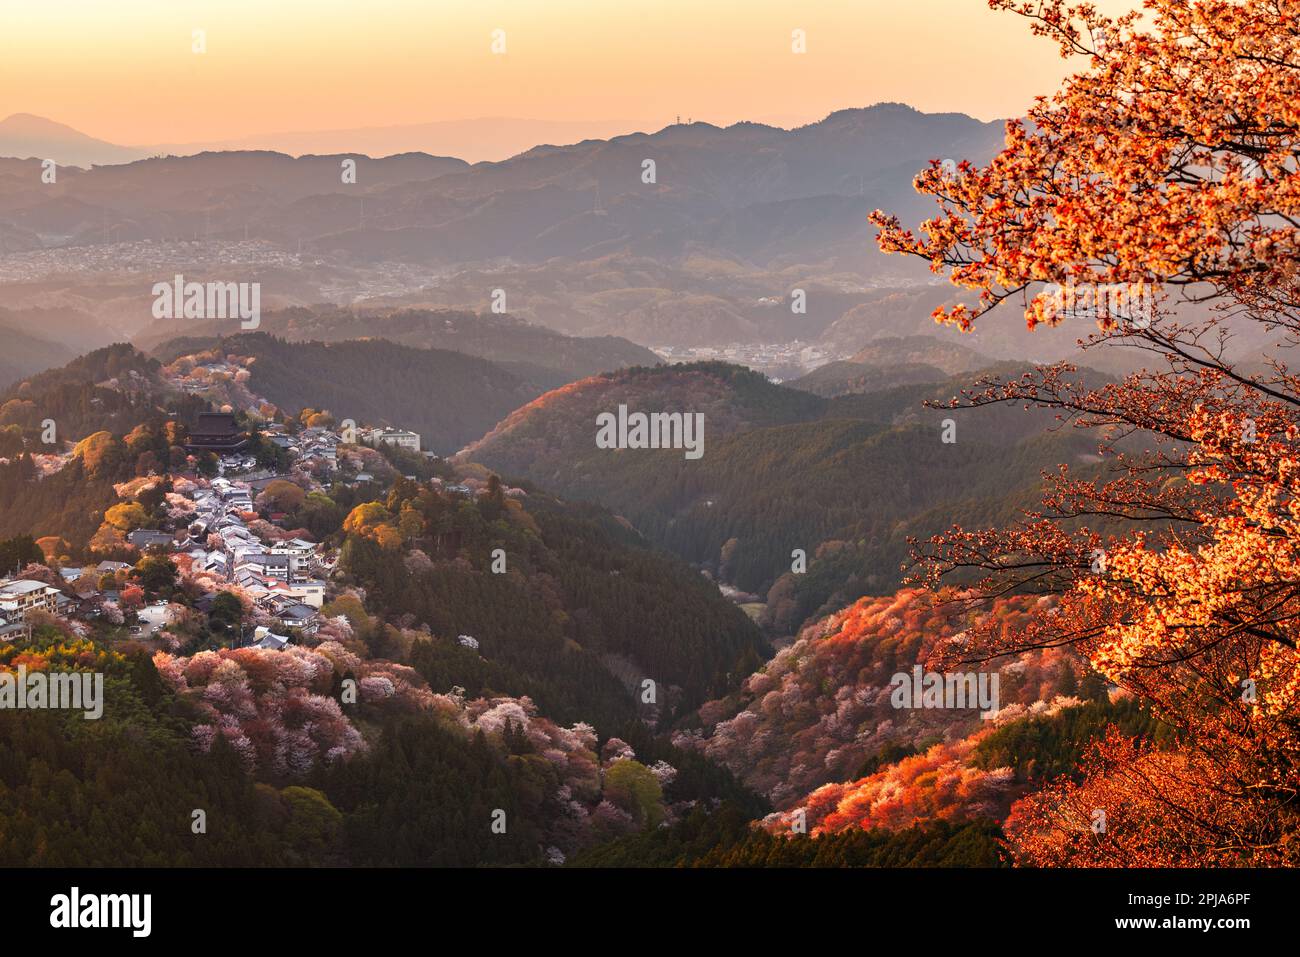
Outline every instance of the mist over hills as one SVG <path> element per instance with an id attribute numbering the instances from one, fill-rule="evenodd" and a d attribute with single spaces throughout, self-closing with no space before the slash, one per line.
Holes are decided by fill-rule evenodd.
<path id="1" fill-rule="evenodd" d="M 5 346 L 0 352 L 0 390 L 22 378 L 55 366 L 60 366 L 80 354 L 111 343 L 113 336 L 90 315 L 76 310 L 35 308 L 12 310 L 0 307 L 0 334 Z"/>
<path id="2" fill-rule="evenodd" d="M 416 152 L 371 159 L 356 153 L 298 156 L 266 151 L 215 152 L 150 158 L 89 169 L 60 168 L 55 183 L 42 182 L 40 159 L 0 159 L 0 308 L 53 310 L 94 317 L 90 346 L 137 336 L 148 347 L 179 331 L 152 327 L 152 284 L 182 274 L 197 281 L 258 281 L 266 310 L 335 306 L 484 312 L 502 296 L 508 316 L 576 337 L 614 336 L 653 349 L 716 349 L 738 343 L 802 343 L 833 359 L 847 359 L 875 338 L 922 335 L 962 342 L 991 358 L 1051 361 L 1073 354 L 1083 325 L 1024 336 L 1015 322 L 986 322 L 972 337 L 933 327 L 931 311 L 962 298 L 960 290 L 935 282 L 920 262 L 878 255 L 866 214 L 878 206 L 915 220 L 931 212 L 911 187 L 915 172 L 940 157 L 985 161 L 1002 143 L 1002 126 L 957 114 L 926 114 L 897 103 L 834 112 L 819 122 L 789 130 L 750 122 L 724 127 L 694 123 L 558 146 L 536 146 L 506 160 L 474 163 Z M 576 358 L 558 367 L 576 376 L 651 360 L 614 349 L 603 365 Z M 495 361 L 531 361 L 428 338 L 417 340 L 387 332 L 379 335 L 415 345 L 473 352 Z M 10 127 L 75 140 L 77 131 L 16 118 Z M 332 339 L 375 335 L 354 325 L 342 333 L 312 329 L 303 338 Z M 805 371 L 775 360 L 764 369 L 785 377 Z M 222 335 L 237 329 L 202 326 L 179 334 Z M 356 160 L 356 182 L 345 182 L 348 160 Z M 26 334 L 47 337 L 35 324 L 20 325 Z"/>
<path id="3" fill-rule="evenodd" d="M 42 183 L 40 159 L 0 159 L 0 213 L 8 224 L 34 232 L 44 245 L 86 245 L 103 241 L 106 221 L 113 242 L 242 235 L 246 226 L 262 236 L 272 218 L 278 221 L 281 241 L 359 221 L 360 199 L 346 208 L 337 195 L 361 193 L 356 184 L 375 189 L 409 181 L 430 179 L 469 167 L 463 160 L 419 154 L 405 154 L 376 159 L 356 155 L 294 157 L 267 151 L 238 151 L 148 158 L 118 165 L 58 169 L 55 183 Z M 356 162 L 357 184 L 343 182 L 343 160 Z"/>
<path id="4" fill-rule="evenodd" d="M 0 356 L 0 390 L 28 375 L 66 362 L 74 357 L 76 353 L 61 344 L 34 336 L 4 321 L 5 310 L 0 310 L 0 336 L 4 339 L 5 347 Z"/>
<path id="5" fill-rule="evenodd" d="M 726 128 L 697 123 L 561 146 L 538 146 L 504 161 L 475 164 L 417 153 L 370 160 L 353 154 L 293 158 L 280 153 L 236 152 L 163 157 L 85 170 L 67 170 L 56 184 L 41 184 L 38 161 L 0 163 L 0 213 L 6 224 L 31 230 L 45 242 L 92 242 L 106 215 L 118 229 L 118 239 L 165 239 L 194 232 L 182 219 L 200 213 L 204 236 L 253 236 L 275 242 L 304 241 L 315 251 L 342 253 L 366 260 L 397 259 L 423 263 L 540 262 L 558 256 L 589 258 L 617 251 L 679 256 L 693 246 L 712 248 L 761 264 L 791 256 L 860 259 L 867 211 L 876 206 L 918 210 L 910 179 L 929 159 L 950 156 L 985 158 L 1000 144 L 1002 127 L 957 114 L 925 114 L 895 103 L 860 110 L 844 110 L 795 131 L 745 122 Z M 356 184 L 342 184 L 339 163 L 348 156 L 359 159 Z M 368 209 L 342 208 L 334 197 L 346 191 L 369 199 Z M 643 182 L 643 161 L 655 161 L 653 182 Z M 83 213 L 82 222 L 70 221 L 73 208 Z M 860 247 L 855 255 L 842 248 L 846 242 Z"/>
<path id="6" fill-rule="evenodd" d="M 616 253 L 677 258 L 699 249 L 759 266 L 802 261 L 863 270 L 874 256 L 867 244 L 866 213 L 875 206 L 905 203 L 904 210 L 921 208 L 910 187 L 913 174 L 931 158 L 952 155 L 987 157 L 1001 141 L 1001 127 L 954 115 L 927 115 L 894 104 L 838 113 L 817 124 L 791 131 L 743 123 L 723 129 L 700 123 L 560 147 L 539 147 L 500 163 L 481 164 L 438 182 L 412 183 L 381 190 L 368 228 L 351 228 L 317 238 L 315 249 L 344 252 L 361 259 L 388 258 L 419 262 L 544 262 L 557 257 L 588 259 Z M 642 182 L 646 159 L 655 162 L 653 182 Z"/>
<path id="7" fill-rule="evenodd" d="M 53 159 L 57 164 L 82 167 L 100 164 L 128 163 L 150 155 L 144 150 L 118 145 L 88 136 L 66 125 L 33 114 L 17 113 L 0 120 L 0 155 L 19 158 Z"/>
<path id="8" fill-rule="evenodd" d="M 354 153 L 294 156 L 264 151 L 215 152 L 150 158 L 88 169 L 59 168 L 55 183 L 42 182 L 41 158 L 0 159 L 0 306 L 88 309 L 119 336 L 134 336 L 151 322 L 149 289 L 177 272 L 200 280 L 261 282 L 266 307 L 367 304 L 483 310 L 496 289 L 504 291 L 510 315 L 582 336 L 617 335 L 649 347 L 815 339 L 833 329 L 836 344 L 859 335 L 840 320 L 887 289 L 932 284 L 921 265 L 876 254 L 866 214 L 877 206 L 920 215 L 925 207 L 910 185 L 917 170 L 945 156 L 985 160 L 1001 143 L 1001 126 L 957 114 L 926 114 L 895 103 L 833 113 L 821 121 L 790 130 L 750 122 L 723 127 L 694 123 L 558 146 L 538 145 L 502 161 L 474 163 L 416 152 L 373 159 Z M 786 301 L 795 287 L 807 291 L 808 310 L 793 314 Z M 344 164 L 356 160 L 356 183 L 345 182 Z"/>
<path id="9" fill-rule="evenodd" d="M 644 125 L 637 122 L 597 120 L 558 121 L 508 117 L 486 117 L 379 126 L 303 131 L 276 131 L 201 141 L 121 145 L 88 136 L 67 125 L 34 115 L 18 113 L 0 120 L 0 156 L 50 158 L 63 167 L 120 164 L 156 156 L 188 156 L 206 152 L 247 151 L 274 151 L 296 156 L 348 153 L 383 158 L 408 152 L 460 157 L 468 162 L 499 161 L 543 143 L 565 144 L 618 135 Z"/>

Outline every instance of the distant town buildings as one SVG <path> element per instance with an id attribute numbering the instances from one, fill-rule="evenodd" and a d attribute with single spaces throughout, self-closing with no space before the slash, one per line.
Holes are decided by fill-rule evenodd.
<path id="1" fill-rule="evenodd" d="M 721 361 L 745 366 L 780 381 L 784 377 L 794 374 L 805 374 L 840 357 L 802 341 L 797 340 L 789 342 L 769 343 L 735 343 L 725 346 L 660 346 L 653 349 L 667 364 L 707 361 Z"/>

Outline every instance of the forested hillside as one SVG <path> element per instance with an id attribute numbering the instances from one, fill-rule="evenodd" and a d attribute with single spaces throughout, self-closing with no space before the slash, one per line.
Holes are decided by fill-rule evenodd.
<path id="1" fill-rule="evenodd" d="M 381 339 L 421 349 L 449 350 L 491 361 L 540 380 L 549 377 L 557 384 L 587 375 L 656 361 L 652 351 L 615 336 L 572 337 L 506 314 L 446 309 L 410 308 L 349 308 L 323 306 L 269 311 L 261 317 L 261 331 L 291 341 L 337 342 L 358 339 Z M 175 323 L 157 323 L 137 336 L 139 342 L 154 349 L 175 337 Z M 198 322 L 189 327 L 188 336 L 204 338 L 225 335 L 229 326 L 219 321 Z"/>
<path id="2" fill-rule="evenodd" d="M 163 344 L 156 352 L 169 363 L 187 354 L 237 355 L 244 358 L 251 375 L 246 386 L 294 417 L 304 408 L 328 409 L 338 421 L 348 418 L 356 423 L 389 424 L 413 430 L 422 436 L 422 448 L 447 455 L 455 452 L 553 383 L 553 379 L 532 383 L 488 361 L 470 355 L 438 349 L 415 348 L 381 340 L 330 342 L 292 342 L 263 333 L 249 333 L 218 339 L 183 338 Z"/>
<path id="3" fill-rule="evenodd" d="M 490 494 L 474 503 L 400 480 L 384 501 L 356 507 L 347 521 L 342 566 L 365 589 L 368 603 L 380 615 L 424 621 L 438 635 L 469 634 L 479 646 L 471 650 L 450 641 L 415 652 L 415 664 L 434 684 L 460 684 L 472 695 L 490 690 L 529 696 L 556 719 L 593 721 L 602 727 L 641 718 L 656 722 L 690 710 L 767 657 L 766 643 L 758 629 L 704 578 L 676 560 L 647 549 L 635 535 L 598 509 L 567 505 L 537 491 L 521 497 Z M 654 682 L 652 700 L 644 700 L 644 680 Z"/>
<path id="4" fill-rule="evenodd" d="M 851 780 L 940 742 L 958 739 L 990 724 L 977 708 L 900 710 L 892 699 L 891 676 L 930 660 L 934 652 L 978 622 L 1007 632 L 1022 628 L 1034 600 L 1009 599 L 976 611 L 950 596 L 936 596 L 919 589 L 905 589 L 887 597 L 863 599 L 802 631 L 799 638 L 744 681 L 735 695 L 706 704 L 699 712 L 700 728 L 678 732 L 677 743 L 698 748 L 783 808 L 827 782 Z M 1079 694 L 1087 700 L 1104 694 L 1104 685 L 1073 659 L 1050 649 L 979 669 L 1000 675 L 998 708 L 1007 716 L 1050 705 L 1057 696 Z"/>
<path id="5" fill-rule="evenodd" d="M 40 373 L 13 386 L 0 401 L 0 538 L 24 534 L 61 537 L 70 543 L 87 544 L 103 520 L 104 511 L 116 501 L 113 484 L 143 472 L 183 463 L 185 424 L 209 405 L 203 400 L 171 391 L 160 375 L 160 363 L 122 343 L 83 355 L 65 366 Z"/>
<path id="6" fill-rule="evenodd" d="M 177 658 L 122 642 L 111 648 L 45 625 L 25 647 L 0 649 L 0 665 L 100 671 L 107 675 L 105 716 L 94 723 L 60 710 L 0 714 L 0 861 L 7 866 L 222 866 L 347 865 L 465 866 L 560 863 L 568 853 L 643 829 L 699 799 L 727 799 L 755 806 L 725 775 L 694 772 L 690 755 L 673 767 L 674 749 L 648 741 L 639 752 L 580 723 L 565 729 L 541 716 L 527 699 L 471 700 L 432 692 L 412 669 L 366 658 L 345 629 L 315 649 L 222 651 Z M 337 689 L 345 679 L 360 679 L 360 699 L 340 707 Z M 494 814 L 509 826 L 493 831 Z"/>
<path id="7" fill-rule="evenodd" d="M 882 594 L 898 587 L 910 537 L 928 537 L 954 524 L 1005 521 L 1033 502 L 1043 471 L 1071 459 L 1086 471 L 1094 444 L 1072 433 L 1043 433 L 1053 417 L 1012 408 L 991 408 L 957 414 L 925 407 L 926 400 L 945 400 L 958 392 L 966 380 L 909 385 L 829 399 L 771 384 L 749 372 L 719 363 L 630 371 L 580 382 L 549 393 L 517 412 L 461 455 L 510 475 L 522 475 L 568 497 L 595 500 L 626 517 L 646 538 L 711 571 L 722 581 L 768 597 L 767 621 L 779 630 L 790 630 L 818 611 L 824 614 L 865 594 Z M 703 411 L 706 449 L 699 460 L 687 460 L 679 450 L 602 450 L 594 442 L 596 415 L 624 403 L 632 410 Z M 803 550 L 807 568 L 794 572 L 794 550 Z M 945 419 L 952 419 L 952 442 L 944 441 Z"/>
<path id="8" fill-rule="evenodd" d="M 35 374 L 14 384 L 0 396 L 0 426 L 13 426 L 39 433 L 45 420 L 54 421 L 57 439 L 76 441 L 95 431 L 106 430 L 124 433 L 147 418 L 168 411 L 189 414 L 204 403 L 172 393 L 160 377 L 161 363 L 126 344 L 116 344 L 78 357 L 65 365 Z"/>

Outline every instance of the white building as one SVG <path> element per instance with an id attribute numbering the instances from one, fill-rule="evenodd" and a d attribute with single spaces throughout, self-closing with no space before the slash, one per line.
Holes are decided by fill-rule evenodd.
<path id="1" fill-rule="evenodd" d="M 60 591 L 40 581 L 20 580 L 0 582 L 0 616 L 10 628 L 24 622 L 33 610 L 42 610 L 56 615 Z"/>
<path id="2" fill-rule="evenodd" d="M 266 550 L 270 555 L 286 557 L 288 561 L 289 579 L 296 580 L 307 576 L 316 550 L 316 545 L 303 539 L 292 540 L 274 543 Z"/>
<path id="3" fill-rule="evenodd" d="M 297 599 L 302 603 L 317 609 L 323 607 L 326 588 L 325 582 L 318 580 L 305 580 L 290 585 L 283 593 Z"/>
<path id="4" fill-rule="evenodd" d="M 404 430 L 389 428 L 379 428 L 362 431 L 361 435 L 364 442 L 376 448 L 381 442 L 388 445 L 404 448 L 417 453 L 420 451 L 420 436 L 416 433 Z"/>

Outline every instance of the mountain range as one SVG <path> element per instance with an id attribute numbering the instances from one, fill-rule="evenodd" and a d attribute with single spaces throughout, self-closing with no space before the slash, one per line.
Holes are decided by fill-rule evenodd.
<path id="1" fill-rule="evenodd" d="M 957 114 L 926 114 L 896 103 L 840 111 L 795 130 L 747 122 L 721 127 L 699 122 L 557 146 L 538 145 L 502 161 L 474 163 L 416 152 L 371 159 L 354 152 L 295 157 L 261 150 L 153 157 L 107 166 L 60 168 L 54 182 L 42 181 L 41 135 L 80 141 L 70 132 L 20 118 L 6 124 L 26 136 L 21 151 L 0 135 L 0 151 L 34 154 L 31 158 L 0 159 L 0 307 L 88 310 L 121 336 L 134 335 L 150 322 L 150 288 L 178 272 L 202 281 L 260 281 L 265 306 L 341 305 L 420 306 L 482 311 L 502 297 L 508 314 L 573 335 L 620 335 L 643 345 L 700 345 L 742 341 L 814 340 L 887 290 L 931 283 L 921 265 L 877 254 L 866 216 L 876 206 L 920 216 L 925 207 L 911 187 L 915 172 L 946 156 L 985 160 L 1001 144 L 1001 126 Z M 794 289 L 802 290 L 806 309 L 790 309 Z M 857 336 L 853 323 L 837 339 Z"/>
<path id="2" fill-rule="evenodd" d="M 372 159 L 358 153 L 294 156 L 268 151 L 209 152 L 58 171 L 55 182 L 43 182 L 40 158 L 0 160 L 0 306 L 18 314 L 34 309 L 85 321 L 86 346 L 143 335 L 146 347 L 177 335 L 177 329 L 150 328 L 153 284 L 178 274 L 201 281 L 258 281 L 265 309 L 449 310 L 500 314 L 577 337 L 615 336 L 656 350 L 797 341 L 844 360 L 878 337 L 959 337 L 929 321 L 934 308 L 962 299 L 960 291 L 934 282 L 920 262 L 878 254 L 866 214 L 880 206 L 915 221 L 931 211 L 911 185 L 916 171 L 943 157 L 984 161 L 1002 145 L 1002 126 L 958 114 L 926 114 L 897 103 L 834 112 L 819 122 L 789 130 L 750 122 L 724 127 L 693 123 L 557 146 L 536 146 L 502 161 L 475 163 L 417 152 Z M 1013 323 L 986 323 L 964 343 L 992 359 L 1051 361 L 1072 355 L 1083 324 L 1024 337 Z M 37 152 L 43 135 L 81 143 L 76 132 L 20 116 L 0 126 L 0 151 Z M 19 324 L 27 335 L 69 341 L 34 324 Z M 325 340 L 370 334 L 353 326 L 342 332 L 307 336 Z M 180 334 L 221 335 L 238 330 L 210 326 Z M 458 348 L 445 342 L 402 340 L 416 346 Z M 574 363 L 571 374 L 605 371 Z"/>
<path id="3" fill-rule="evenodd" d="M 146 151 L 126 146 L 122 146 L 86 135 L 67 125 L 28 113 L 17 113 L 0 120 L 0 157 L 51 159 L 61 166 L 87 166 L 131 162 L 149 156 Z"/>
<path id="4" fill-rule="evenodd" d="M 6 223 L 37 235 L 42 244 L 96 241 L 108 216 L 116 241 L 193 235 L 181 220 L 200 214 L 206 237 L 254 237 L 280 243 L 302 240 L 318 252 L 338 253 L 369 261 L 388 259 L 429 263 L 541 262 L 557 256 L 590 258 L 620 250 L 645 254 L 683 256 L 690 248 L 714 249 L 758 263 L 791 262 L 796 249 L 808 261 L 845 254 L 842 245 L 866 234 L 865 212 L 878 205 L 905 212 L 922 208 L 910 185 L 915 171 L 935 157 L 985 158 L 1001 143 L 1001 126 L 957 114 L 924 114 L 900 104 L 883 104 L 862 110 L 843 110 L 795 131 L 745 122 L 724 128 L 697 122 L 562 146 L 537 146 L 501 162 L 468 164 L 461 160 L 413 154 L 366 160 L 355 153 L 302 157 L 242 151 L 161 157 L 87 170 L 67 170 L 55 184 L 41 183 L 38 158 L 0 163 L 0 214 Z M 342 182 L 339 166 L 347 158 L 359 159 L 355 185 Z M 28 119 L 17 124 L 34 145 L 40 139 Z M 357 195 L 358 203 L 340 202 L 342 193 Z M 368 200 L 363 219 L 359 198 Z"/>
<path id="5" fill-rule="evenodd" d="M 36 115 L 19 113 L 0 120 L 0 156 L 50 158 L 59 164 L 83 167 L 126 163 L 154 156 L 167 155 L 182 156 L 214 151 L 271 150 L 296 156 L 350 152 L 376 157 L 417 152 L 460 157 L 470 162 L 503 160 L 540 143 L 571 143 L 619 135 L 644 124 L 619 121 L 552 121 L 510 117 L 487 117 L 408 124 L 311 131 L 280 131 L 198 142 L 176 142 L 139 145 L 120 145 L 85 135 L 71 127 Z"/>

